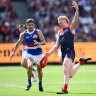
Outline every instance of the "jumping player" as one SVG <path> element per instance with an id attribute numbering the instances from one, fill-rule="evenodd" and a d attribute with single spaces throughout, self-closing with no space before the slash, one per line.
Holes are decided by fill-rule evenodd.
<path id="1" fill-rule="evenodd" d="M 28 84 L 25 89 L 27 92 L 29 90 L 32 85 L 31 80 L 31 78 L 33 65 L 34 62 L 37 66 L 38 75 L 39 79 L 39 91 L 43 91 L 42 82 L 42 70 L 39 65 L 39 61 L 42 56 L 43 56 L 41 46 L 42 45 L 46 44 L 44 37 L 42 33 L 39 29 L 34 28 L 35 24 L 34 25 L 34 20 L 30 18 L 31 19 L 27 19 L 26 22 L 27 30 L 24 31 L 26 32 L 21 33 L 21 34 L 18 41 L 17 42 L 15 46 L 16 46 L 17 49 L 18 47 L 22 42 L 24 39 L 26 42 L 27 46 L 28 60 L 27 59 L 28 63 L 27 68 L 28 80 Z M 13 55 L 11 53 L 10 58 L 11 59 Z M 13 50 L 13 54 L 14 52 L 16 50 Z"/>
<path id="2" fill-rule="evenodd" d="M 77 27 L 78 23 L 79 10 L 78 5 L 74 0 L 72 4 L 73 6 L 76 10 L 74 19 L 71 24 L 72 25 L 67 24 L 69 23 L 69 19 L 65 16 L 59 16 L 58 19 L 59 27 L 60 25 L 61 29 L 58 34 L 59 37 L 58 38 L 56 43 L 50 51 L 51 52 L 48 52 L 44 55 L 49 56 L 57 50 L 59 46 L 61 46 L 62 58 L 63 64 L 64 80 L 64 86 L 61 92 L 57 92 L 57 94 L 68 94 L 67 87 L 68 87 L 69 79 L 70 78 L 74 77 L 73 76 L 79 68 L 79 67 L 85 63 L 89 60 L 91 60 L 91 58 L 81 58 L 79 59 L 79 63 L 75 65 L 73 65 L 73 62 L 75 58 L 74 43 L 75 28 Z"/>

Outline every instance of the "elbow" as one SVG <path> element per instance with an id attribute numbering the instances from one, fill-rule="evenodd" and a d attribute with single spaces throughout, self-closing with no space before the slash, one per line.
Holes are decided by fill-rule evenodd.
<path id="1" fill-rule="evenodd" d="M 44 41 L 42 45 L 46 45 L 46 41 Z"/>
<path id="2" fill-rule="evenodd" d="M 78 20 L 75 25 L 75 28 L 79 27 L 78 26 Z"/>
<path id="3" fill-rule="evenodd" d="M 46 45 L 46 41 L 44 41 L 44 45 Z"/>

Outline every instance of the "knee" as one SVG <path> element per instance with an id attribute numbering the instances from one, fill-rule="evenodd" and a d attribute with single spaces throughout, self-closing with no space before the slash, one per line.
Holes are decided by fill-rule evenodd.
<path id="1" fill-rule="evenodd" d="M 66 64 L 65 66 L 64 64 L 63 69 L 64 74 L 68 74 L 68 68 Z"/>
<path id="2" fill-rule="evenodd" d="M 32 65 L 30 65 L 32 64 L 28 65 L 27 69 L 30 70 L 32 70 Z"/>
<path id="3" fill-rule="evenodd" d="M 68 74 L 69 72 L 69 68 L 68 61 L 66 59 L 63 64 L 63 70 L 64 74 Z"/>
<path id="4" fill-rule="evenodd" d="M 27 68 L 27 61 L 26 60 L 22 60 L 21 65 L 22 67 Z"/>
<path id="5" fill-rule="evenodd" d="M 70 79 L 71 78 L 74 76 L 70 75 Z"/>
<path id="6" fill-rule="evenodd" d="M 65 75 L 68 74 L 68 69 L 64 67 L 63 66 L 63 71 Z"/>
<path id="7" fill-rule="evenodd" d="M 25 66 L 22 62 L 21 65 L 22 67 L 26 67 Z"/>

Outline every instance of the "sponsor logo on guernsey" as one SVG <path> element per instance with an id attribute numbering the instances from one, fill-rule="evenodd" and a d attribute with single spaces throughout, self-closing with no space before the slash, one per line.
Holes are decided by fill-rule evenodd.
<path id="1" fill-rule="evenodd" d="M 69 31 L 69 29 L 65 29 L 67 30 L 64 30 L 64 33 Z"/>
<path id="2" fill-rule="evenodd" d="M 35 33 L 33 36 L 33 38 L 37 38 L 38 37 Z"/>
<path id="3" fill-rule="evenodd" d="M 24 38 L 28 39 L 30 37 L 28 36 Z"/>

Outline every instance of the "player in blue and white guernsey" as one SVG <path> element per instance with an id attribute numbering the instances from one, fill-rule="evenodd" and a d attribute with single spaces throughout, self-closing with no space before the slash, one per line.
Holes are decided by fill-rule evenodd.
<path id="1" fill-rule="evenodd" d="M 25 39 L 22 41 L 23 46 L 22 57 L 21 65 L 26 68 L 27 68 L 27 62 L 28 56 L 27 49 L 27 45 Z M 37 69 L 36 68 L 32 68 L 32 81 L 35 82 L 37 81 L 36 78 L 38 76 Z M 33 74 L 34 71 L 35 74 Z M 24 32 L 24 31 L 23 30 L 23 32 Z"/>
<path id="2" fill-rule="evenodd" d="M 15 47 L 16 47 L 13 51 L 13 53 L 17 50 L 15 49 L 19 47 L 18 46 L 23 42 L 21 41 L 25 40 L 27 47 L 27 52 L 28 56 L 27 54 L 28 58 L 27 56 L 28 60 L 27 58 L 28 63 L 27 68 L 28 80 L 28 84 L 25 89 L 27 91 L 29 90 L 32 85 L 31 79 L 32 73 L 33 64 L 34 62 L 37 66 L 38 75 L 39 79 L 39 91 L 43 91 L 42 82 L 42 68 L 40 68 L 39 63 L 40 58 L 43 56 L 41 46 L 42 45 L 46 44 L 45 39 L 42 33 L 39 29 L 34 28 L 35 24 L 34 26 L 34 20 L 30 18 L 31 19 L 27 19 L 26 22 L 27 30 L 25 32 L 21 33 L 19 39 L 16 44 Z M 12 53 L 10 56 L 10 58 L 11 60 L 13 55 Z"/>
<path id="3" fill-rule="evenodd" d="M 25 39 L 22 41 L 23 46 L 22 57 L 21 66 L 27 69 L 27 61 L 28 57 L 27 52 L 27 45 Z M 38 77 L 37 70 L 36 68 L 32 68 L 32 81 L 34 82 L 38 81 L 36 79 L 37 75 Z M 19 27 L 19 29 L 20 33 L 24 32 L 26 28 L 24 24 L 20 24 Z M 34 71 L 35 74 L 33 74 Z"/>
<path id="4" fill-rule="evenodd" d="M 17 43 L 19 42 L 16 42 L 15 46 L 11 55 L 12 56 L 13 56 L 18 48 L 22 43 L 23 45 L 22 57 L 21 66 L 27 69 L 27 58 L 28 60 L 27 51 L 27 45 L 25 40 L 24 39 L 20 45 L 19 43 L 19 46 L 16 47 L 16 45 L 18 45 Z M 32 81 L 34 82 L 38 81 L 36 79 L 37 75 L 38 77 L 37 70 L 36 68 L 32 68 L 32 72 L 34 72 L 35 74 L 32 73 Z M 26 28 L 24 24 L 20 24 L 19 27 L 19 29 L 20 33 L 24 32 Z"/>
<path id="5" fill-rule="evenodd" d="M 61 31 L 60 29 L 58 33 L 58 38 L 56 43 L 50 51 L 45 54 L 47 56 L 49 56 L 56 51 L 59 47 L 60 45 L 61 47 L 62 56 L 63 64 L 64 80 L 64 86 L 61 92 L 57 92 L 57 94 L 68 94 L 67 87 L 68 87 L 69 79 L 70 78 L 74 77 L 73 76 L 79 68 L 79 67 L 85 63 L 87 61 L 91 59 L 92 58 L 81 58 L 79 59 L 79 63 L 75 65 L 73 65 L 73 62 L 75 58 L 74 42 L 75 28 L 77 27 L 78 23 L 79 10 L 78 5 L 74 0 L 72 4 L 72 5 L 76 10 L 74 19 L 71 24 L 67 24 L 69 23 L 69 19 L 65 16 L 59 16 L 58 19 L 59 26 L 61 27 Z"/>
<path id="6" fill-rule="evenodd" d="M 19 39 L 23 40 L 21 39 L 25 39 L 27 44 L 27 48 L 28 58 L 30 62 L 28 66 L 28 84 L 25 89 L 25 90 L 29 90 L 32 84 L 31 85 L 31 80 L 32 70 L 33 64 L 34 62 L 37 66 L 38 75 L 39 79 L 39 91 L 43 91 L 42 82 L 42 68 L 40 68 L 39 63 L 40 58 L 43 56 L 43 51 L 42 53 L 41 45 L 42 45 L 46 44 L 45 39 L 41 31 L 42 30 L 37 29 L 33 26 L 36 26 L 34 24 L 34 20 L 32 19 L 27 19 L 26 22 L 27 29 L 26 32 L 25 31 L 22 35 L 21 33 L 21 38 Z"/>

